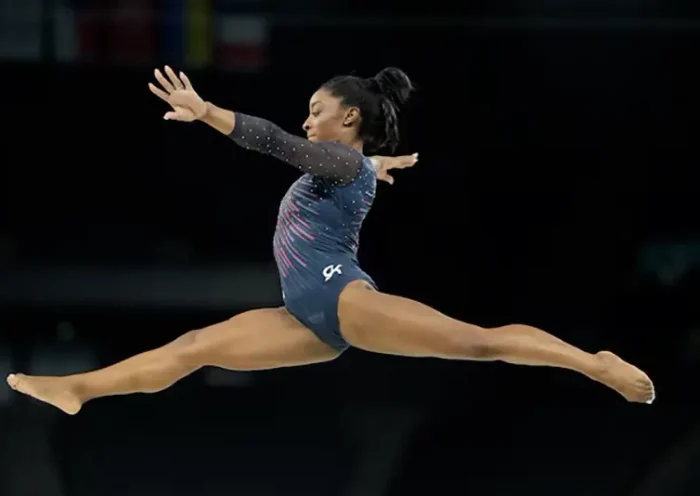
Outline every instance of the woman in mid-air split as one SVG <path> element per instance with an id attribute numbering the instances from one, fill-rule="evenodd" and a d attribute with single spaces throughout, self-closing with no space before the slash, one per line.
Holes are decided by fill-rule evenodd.
<path id="1" fill-rule="evenodd" d="M 360 227 L 372 206 L 378 179 L 394 184 L 388 171 L 413 166 L 418 156 L 396 157 L 366 156 L 365 149 L 393 149 L 398 142 L 398 114 L 414 88 L 402 70 L 390 67 L 369 78 L 338 76 L 322 84 L 309 100 L 309 114 L 303 126 L 307 138 L 295 137 L 265 119 L 220 108 L 198 96 L 185 73 L 176 74 L 167 66 L 164 73 L 154 71 L 160 87 L 149 83 L 150 90 L 172 107 L 163 118 L 174 121 L 203 121 L 241 147 L 274 157 L 298 169 L 302 174 L 282 199 L 273 241 L 274 256 L 280 274 L 283 307 L 251 310 L 209 327 L 190 331 L 170 343 L 101 369 L 69 376 L 43 377 L 12 374 L 6 380 L 13 389 L 48 403 L 70 414 L 76 414 L 86 402 L 100 397 L 161 391 L 205 365 L 245 371 L 304 365 L 334 360 L 350 346 L 374 352 L 412 357 L 432 357 L 461 360 L 502 361 L 514 364 L 557 367 L 576 371 L 616 391 L 630 402 L 651 403 L 656 397 L 651 379 L 643 372 L 607 350 L 589 354 L 533 326 L 516 324 L 489 329 L 460 321 L 413 300 L 381 292 L 357 262 Z"/>

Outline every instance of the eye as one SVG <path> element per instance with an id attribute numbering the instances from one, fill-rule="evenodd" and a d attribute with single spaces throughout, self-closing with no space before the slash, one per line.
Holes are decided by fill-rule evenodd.
<path id="1" fill-rule="evenodd" d="M 316 111 L 312 111 L 311 115 L 314 117 L 319 117 L 317 116 L 321 113 L 320 112 L 319 110 L 314 110 Z"/>

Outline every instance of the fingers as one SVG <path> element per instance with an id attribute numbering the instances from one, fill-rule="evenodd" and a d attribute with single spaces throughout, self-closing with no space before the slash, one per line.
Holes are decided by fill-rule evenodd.
<path id="1" fill-rule="evenodd" d="M 185 89 L 190 91 L 194 91 L 193 87 L 189 79 L 184 73 L 185 72 L 180 72 L 180 78 L 183 83 L 184 83 Z"/>
<path id="2" fill-rule="evenodd" d="M 157 80 L 168 94 L 174 92 L 175 88 L 163 75 L 160 71 L 159 69 L 155 69 L 154 74 Z"/>
<path id="3" fill-rule="evenodd" d="M 381 178 L 380 176 L 379 179 L 388 183 L 391 185 L 395 184 L 394 183 L 394 179 L 391 175 L 384 173 Z"/>
<path id="4" fill-rule="evenodd" d="M 186 108 L 178 106 L 173 106 L 174 110 L 166 113 L 163 118 L 166 120 L 172 120 L 186 122 L 192 122 L 195 118 L 193 112 Z"/>
<path id="5" fill-rule="evenodd" d="M 165 71 L 168 77 L 174 88 L 179 89 L 184 89 L 184 85 L 183 84 L 178 78 L 174 72 L 169 66 L 165 66 Z"/>
<path id="6" fill-rule="evenodd" d="M 189 97 L 184 93 L 188 91 L 194 93 L 192 85 L 190 81 L 184 73 L 180 71 L 179 78 L 169 66 L 164 67 L 167 79 L 159 69 L 154 69 L 154 74 L 158 82 L 162 87 L 162 89 L 156 85 L 151 83 L 148 85 L 151 92 L 164 101 L 172 105 L 187 105 Z"/>
<path id="7" fill-rule="evenodd" d="M 185 89 L 189 90 L 193 90 L 191 83 L 187 77 L 182 71 L 179 78 L 169 66 L 165 66 L 164 68 L 167 78 L 163 74 L 159 69 L 155 69 L 154 72 L 156 78 L 163 88 L 168 94 L 176 90 L 181 90 Z"/>
<path id="8" fill-rule="evenodd" d="M 401 169 L 411 167 L 417 163 L 418 159 L 418 153 L 413 153 L 415 154 L 405 156 L 397 157 L 397 162 L 396 167 Z"/>
<path id="9" fill-rule="evenodd" d="M 413 153 L 415 154 L 393 157 L 382 157 L 378 156 L 372 157 L 373 161 L 374 161 L 378 171 L 378 179 L 386 182 L 393 186 L 394 183 L 394 178 L 385 171 L 392 169 L 402 169 L 411 167 L 417 163 L 418 159 L 418 153 Z"/>
<path id="10" fill-rule="evenodd" d="M 161 99 L 166 102 L 168 102 L 168 94 L 164 91 L 158 88 L 154 85 L 154 84 L 150 83 L 148 85 L 151 92 Z"/>
<path id="11" fill-rule="evenodd" d="M 192 114 L 188 110 L 177 107 L 175 111 L 168 112 L 163 116 L 164 120 L 171 120 L 187 122 L 192 121 Z"/>

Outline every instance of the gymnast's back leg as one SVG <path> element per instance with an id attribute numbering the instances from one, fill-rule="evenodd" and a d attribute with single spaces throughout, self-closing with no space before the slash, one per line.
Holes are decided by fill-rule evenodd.
<path id="1" fill-rule="evenodd" d="M 652 382 L 646 374 L 609 352 L 587 353 L 539 329 L 525 325 L 510 325 L 488 329 L 453 319 L 425 305 L 409 299 L 377 292 L 363 281 L 353 281 L 345 287 L 340 296 L 338 312 L 342 335 L 352 346 L 369 351 L 407 356 L 492 361 L 498 360 L 514 364 L 558 367 L 577 371 L 617 391 L 629 401 L 651 403 L 655 394 Z"/>
<path id="2" fill-rule="evenodd" d="M 85 373 L 59 377 L 40 377 L 15 374 L 8 376 L 7 382 L 13 389 L 53 405 L 69 414 L 76 414 L 87 401 L 100 397 L 138 393 L 154 393 L 167 388 L 182 378 L 205 366 L 214 366 L 232 370 L 249 371 L 301 365 L 329 361 L 337 357 L 339 353 L 320 341 L 313 333 L 300 323 L 284 308 L 252 310 L 238 315 L 224 322 L 189 332 L 161 347 L 132 357 L 111 366 Z"/>

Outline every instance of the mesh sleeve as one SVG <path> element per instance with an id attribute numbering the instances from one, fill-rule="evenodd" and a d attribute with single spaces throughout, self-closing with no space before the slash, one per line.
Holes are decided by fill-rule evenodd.
<path id="1" fill-rule="evenodd" d="M 347 185 L 353 182 L 362 166 L 363 156 L 360 152 L 340 143 L 313 143 L 303 138 L 290 134 L 271 122 L 264 119 L 236 112 L 234 131 L 229 136 L 234 142 L 246 149 L 272 156 L 289 164 L 301 171 L 330 179 L 337 185 Z"/>

